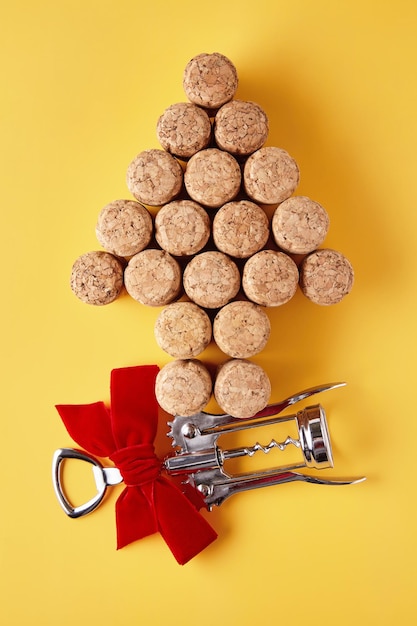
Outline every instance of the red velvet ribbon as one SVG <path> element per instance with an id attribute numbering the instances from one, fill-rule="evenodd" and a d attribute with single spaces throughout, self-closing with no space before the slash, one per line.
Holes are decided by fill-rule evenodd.
<path id="1" fill-rule="evenodd" d="M 155 397 L 154 388 L 158 367 L 152 365 L 116 369 L 111 372 L 111 409 L 107 408 L 103 402 L 81 405 L 56 405 L 57 409 L 70 435 L 83 449 L 98 457 L 109 457 L 120 471 L 126 486 L 116 503 L 117 549 L 121 548 L 132 542 L 159 531 L 179 563 L 183 565 L 216 539 L 217 534 L 185 495 L 165 476 L 161 474 L 162 464 L 155 453 L 153 443 L 156 434 L 158 418 L 158 405 Z"/>

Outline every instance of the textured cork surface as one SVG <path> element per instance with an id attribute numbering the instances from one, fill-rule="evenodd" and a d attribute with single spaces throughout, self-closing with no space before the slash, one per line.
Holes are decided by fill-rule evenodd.
<path id="1" fill-rule="evenodd" d="M 212 327 L 210 319 L 205 311 L 192 302 L 177 302 L 167 306 L 162 310 L 157 319 L 155 324 L 154 331 L 156 341 L 160 348 L 173 357 L 178 358 L 189 358 L 198 356 L 210 343 L 212 336 Z"/>
<path id="2" fill-rule="evenodd" d="M 306 254 L 318 248 L 323 242 L 327 234 L 329 226 L 329 217 L 326 211 L 319 203 L 304 196 L 294 196 L 281 203 L 276 209 L 273 215 L 272 222 L 272 232 L 277 245 L 285 251 L 295 254 Z"/>
<path id="3" fill-rule="evenodd" d="M 292 195 L 298 185 L 299 179 L 299 169 L 297 164 L 293 158 L 283 149 L 275 147 L 263 147 L 258 150 L 248 157 L 244 167 L 244 187 L 247 194 L 251 199 L 262 204 L 277 204 L 285 200 Z"/>
<path id="4" fill-rule="evenodd" d="M 257 252 L 267 243 L 269 235 L 269 222 L 266 213 L 261 207 L 250 201 L 244 200 L 229 202 L 222 206 L 216 214 L 213 223 L 213 237 L 216 247 L 221 251 L 234 257 L 241 258 L 245 258 L 250 256 Z"/>
<path id="5" fill-rule="evenodd" d="M 173 200 L 181 191 L 183 179 L 183 172 L 181 166 L 175 158 L 164 150 L 150 149 L 142 152 L 136 156 L 129 166 L 127 172 L 127 187 L 132 194 L 138 201 L 150 206 L 160 206 Z"/>
<path id="6" fill-rule="evenodd" d="M 324 249 L 313 252 L 304 259 L 300 269 L 300 287 L 305 296 L 315 303 L 321 305 L 331 305 L 340 302 L 352 289 L 354 278 L 354 271 L 352 266 L 348 259 L 338 251 L 329 249 Z"/>
<path id="7" fill-rule="evenodd" d="M 205 148 L 209 144 L 211 137 L 211 124 L 207 113 L 202 109 L 191 103 L 181 102 L 172 105 L 165 110 L 158 120 L 156 130 L 158 139 L 162 147 L 169 152 L 177 157 L 187 159 L 200 150 Z"/>
<path id="8" fill-rule="evenodd" d="M 262 250 L 247 260 L 244 267 L 242 281 L 242 286 L 247 297 L 254 302 L 261 305 L 269 307 L 279 306 L 289 301 L 294 295 L 296 291 L 299 278 L 299 274 L 297 266 L 293 260 L 285 253 L 271 250 Z"/>
<path id="9" fill-rule="evenodd" d="M 130 200 L 124 200 L 122 199 L 111 202 L 102 209 L 98 217 L 96 228 L 96 235 L 99 242 L 106 251 L 121 257 L 129 257 L 143 250 L 149 243 L 151 239 L 153 231 L 153 224 L 151 215 L 146 208 L 137 202 Z"/>
<path id="10" fill-rule="evenodd" d="M 214 135 L 218 147 L 233 154 L 240 155 L 248 155 L 262 147 L 268 137 L 269 127 L 267 115 L 263 109 L 256 103 L 250 101 L 232 100 L 220 108 L 215 117 L 214 122 Z"/>
<path id="11" fill-rule="evenodd" d="M 266 345 L 270 335 L 271 328 L 269 318 L 263 309 L 259 306 L 253 303 L 244 301 L 234 301 L 220 309 L 215 318 L 213 324 L 213 336 L 216 343 L 221 350 L 228 355 L 235 358 L 247 358 L 255 355 L 262 351 Z"/>
<path id="12" fill-rule="evenodd" d="M 188 200 L 175 200 L 163 206 L 158 212 L 155 218 L 155 237 L 159 245 L 168 252 L 176 256 L 186 256 L 193 255 L 200 251 L 206 244 L 210 236 L 211 227 L 209 218 L 206 211 L 196 202 Z"/>
<path id="13" fill-rule="evenodd" d="M 264 408 L 268 404 L 271 393 L 271 385 L 268 377 L 265 371 L 258 365 L 249 361 L 240 359 L 232 359 L 221 366 L 218 371 L 214 386 L 214 393 L 216 401 L 223 411 L 237 418 L 250 418 Z"/>
<path id="14" fill-rule="evenodd" d="M 82 255 L 73 263 L 70 280 L 70 285 L 73 292 L 80 300 L 88 304 L 95 305 L 105 305 L 114 301 L 119 295 L 123 287 L 123 268 L 122 263 L 111 254 L 107 252 L 99 251 L 92 251 Z"/>
<path id="15" fill-rule="evenodd" d="M 191 102 L 203 107 L 210 109 L 215 109 L 232 99 L 237 89 L 238 83 L 238 77 L 236 69 L 234 65 L 226 56 L 216 53 L 202 53 L 191 59 L 185 68 L 183 78 L 183 87 L 186 95 Z"/>
<path id="16" fill-rule="evenodd" d="M 211 148 L 200 151 L 189 160 L 184 176 L 184 181 L 187 192 L 192 199 L 207 207 L 216 208 L 229 201 L 235 198 L 240 189 L 241 179 L 241 171 L 239 165 L 234 157 L 228 153 L 215 148 Z"/>
<path id="17" fill-rule="evenodd" d="M 168 414 L 175 415 L 190 416 L 202 410 L 208 403 L 210 399 L 212 391 L 212 381 L 209 373 L 205 366 L 199 361 L 195 359 L 179 359 L 169 363 L 162 368 L 158 374 L 156 379 L 155 388 L 156 397 L 159 404 Z"/>
<path id="18" fill-rule="evenodd" d="M 150 306 L 163 306 L 171 302 L 179 295 L 181 288 L 181 270 L 176 260 L 164 250 L 146 249 L 131 258 L 125 270 L 124 279 L 126 289 L 130 296 L 142 304 Z"/>
<path id="19" fill-rule="evenodd" d="M 219 308 L 225 305 L 238 293 L 240 286 L 240 273 L 235 263 L 226 255 L 218 251 L 211 251 L 198 254 L 187 264 L 183 274 L 183 279 L 184 289 L 188 297 L 194 302 L 204 308 Z"/>

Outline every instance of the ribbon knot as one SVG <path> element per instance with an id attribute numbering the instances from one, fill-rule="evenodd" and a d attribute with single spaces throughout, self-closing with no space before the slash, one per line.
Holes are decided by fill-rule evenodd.
<path id="1" fill-rule="evenodd" d="M 161 463 L 155 453 L 153 444 L 136 444 L 138 445 L 122 448 L 116 451 L 109 457 L 114 463 L 119 470 L 127 487 L 141 487 L 156 480 L 159 476 L 161 472 Z"/>
<path id="2" fill-rule="evenodd" d="M 57 409 L 71 437 L 89 453 L 102 457 L 108 456 L 119 469 L 126 485 L 116 503 L 117 548 L 121 548 L 138 539 L 159 531 L 179 563 L 184 564 L 215 540 L 217 535 L 189 498 L 161 473 L 162 465 L 155 453 L 153 443 L 157 431 L 158 407 L 154 390 L 156 376 L 159 370 L 157 366 L 139 366 L 112 370 L 111 375 L 111 405 L 110 410 L 101 402 L 84 405 L 57 405 Z"/>

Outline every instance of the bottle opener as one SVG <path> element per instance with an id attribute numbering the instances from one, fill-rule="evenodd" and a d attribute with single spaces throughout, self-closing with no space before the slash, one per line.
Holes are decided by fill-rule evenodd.
<path id="1" fill-rule="evenodd" d="M 182 476 L 184 485 L 191 485 L 199 492 L 207 510 L 220 505 L 231 495 L 247 490 L 297 481 L 321 485 L 348 485 L 364 481 L 365 477 L 350 479 L 336 479 L 320 478 L 300 472 L 301 468 L 328 469 L 333 467 L 332 451 L 325 411 L 320 404 L 309 406 L 291 415 L 279 416 L 286 408 L 313 395 L 342 386 L 346 383 L 330 383 L 304 390 L 280 402 L 269 405 L 255 416 L 247 419 L 236 418 L 226 414 L 198 413 L 190 417 L 176 416 L 168 424 L 171 430 L 167 433 L 176 452 L 162 460 L 162 470 L 169 476 Z M 104 467 L 94 455 L 71 448 L 61 448 L 53 455 L 52 474 L 53 486 L 59 503 L 68 516 L 74 518 L 86 515 L 98 507 L 104 497 L 107 487 L 121 483 L 123 479 L 117 467 Z M 87 502 L 79 506 L 73 506 L 66 497 L 63 482 L 63 461 L 71 458 L 91 463 L 97 490 L 97 494 Z M 298 463 L 280 466 L 265 470 L 246 474 L 230 475 L 224 468 L 225 461 L 241 457 L 251 457 L 258 452 L 266 454 L 275 448 L 282 451 L 289 445 L 299 448 L 303 459 Z M 222 449 L 218 444 L 219 437 L 223 434 L 265 426 L 278 425 L 287 422 L 295 422 L 299 438 L 287 437 L 282 443 L 273 439 L 267 444 L 257 442 L 250 446 Z"/>

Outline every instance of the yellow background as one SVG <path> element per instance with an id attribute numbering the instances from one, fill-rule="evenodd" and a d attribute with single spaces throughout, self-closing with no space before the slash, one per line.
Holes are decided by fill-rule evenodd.
<path id="1" fill-rule="evenodd" d="M 86 625 L 210 624 L 381 625 L 416 624 L 416 473 L 415 356 L 417 211 L 415 201 L 417 128 L 416 117 L 417 6 L 414 0 L 257 0 L 213 0 L 209 3 L 118 0 L 17 0 L 2 5 L 0 22 L 1 70 L 1 266 L 2 270 L 1 411 L 0 620 L 6 626 L 37 624 Z M 271 375 L 274 401 L 318 383 L 344 379 L 349 384 L 320 398 L 328 413 L 336 467 L 324 473 L 330 477 L 367 475 L 366 484 L 335 488 L 293 484 L 240 494 L 207 516 L 220 535 L 214 544 L 184 567 L 178 566 L 159 534 L 116 552 L 113 504 L 120 490 L 117 486 L 100 509 L 82 520 L 69 520 L 59 508 L 52 490 L 49 467 L 54 449 L 72 445 L 53 404 L 107 401 L 110 369 L 144 363 L 164 364 L 168 359 L 154 344 L 152 325 L 158 311 L 145 309 L 125 296 L 106 308 L 84 306 L 70 292 L 68 278 L 75 257 L 97 247 L 94 229 L 99 210 L 113 199 L 126 196 L 125 171 L 132 158 L 142 150 L 156 146 L 155 122 L 167 105 L 184 100 L 182 73 L 187 61 L 200 52 L 221 51 L 237 65 L 240 81 L 237 97 L 261 103 L 271 119 L 268 144 L 283 147 L 298 161 L 302 177 L 298 192 L 320 201 L 330 214 L 331 225 L 326 244 L 345 253 L 354 265 L 356 280 L 352 294 L 336 307 L 322 308 L 309 303 L 299 292 L 289 304 L 270 312 L 274 332 L 266 349 L 257 359 Z M 211 363 L 222 358 L 214 347 L 201 357 Z"/>

